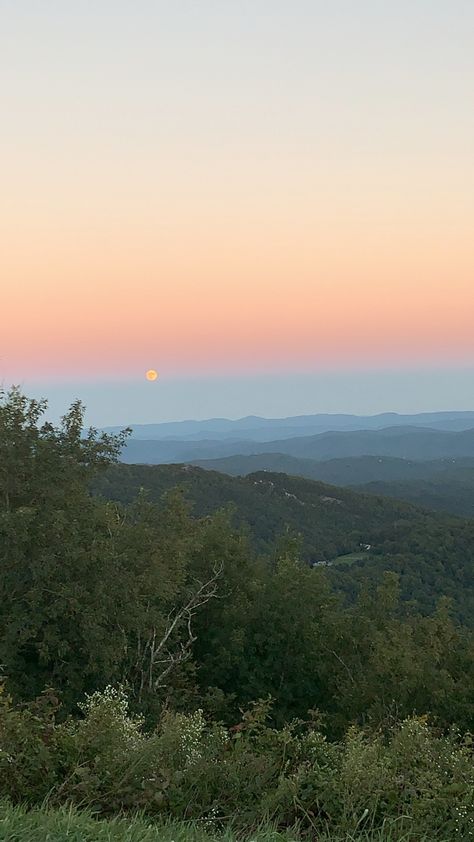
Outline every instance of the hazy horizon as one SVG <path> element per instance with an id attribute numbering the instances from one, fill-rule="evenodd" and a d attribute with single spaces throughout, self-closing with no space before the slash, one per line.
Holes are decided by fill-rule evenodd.
<path id="1" fill-rule="evenodd" d="M 49 416 L 56 422 L 74 399 L 79 398 L 87 405 L 86 422 L 95 426 L 110 426 L 196 419 L 201 420 L 218 417 L 236 419 L 251 415 L 270 418 L 323 413 L 345 413 L 359 415 L 373 415 L 388 411 L 403 414 L 444 411 L 474 411 L 474 368 L 441 370 L 326 372 L 223 377 L 161 378 L 153 384 L 141 379 L 125 381 L 77 380 L 61 381 L 24 381 L 19 384 L 26 393 L 34 397 L 46 397 L 49 402 Z"/>

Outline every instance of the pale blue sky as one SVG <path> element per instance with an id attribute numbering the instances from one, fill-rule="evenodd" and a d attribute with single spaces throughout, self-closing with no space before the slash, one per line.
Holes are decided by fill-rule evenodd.
<path id="1" fill-rule="evenodd" d="M 328 372 L 258 376 L 177 378 L 150 383 L 144 382 L 125 382 L 23 383 L 27 394 L 50 397 L 50 416 L 56 421 L 74 398 L 80 397 L 87 406 L 87 423 L 99 426 L 214 417 L 238 418 L 251 414 L 267 417 L 283 417 L 291 415 L 336 412 L 371 414 L 387 411 L 406 413 L 449 410 L 474 410 L 474 368 L 468 369 L 353 372 Z"/>

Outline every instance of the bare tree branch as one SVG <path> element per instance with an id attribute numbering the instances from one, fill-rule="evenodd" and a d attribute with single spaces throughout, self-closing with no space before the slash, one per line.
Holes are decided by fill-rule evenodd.
<path id="1" fill-rule="evenodd" d="M 136 668 L 140 677 L 139 696 L 140 700 L 146 685 L 149 691 L 155 691 L 166 686 L 165 680 L 177 666 L 184 663 L 191 657 L 193 645 L 196 639 L 193 630 L 193 620 L 199 608 L 206 604 L 213 598 L 217 598 L 219 581 L 223 571 L 223 563 L 214 568 L 212 576 L 205 582 L 195 579 L 194 588 L 184 605 L 172 611 L 168 616 L 168 623 L 162 636 L 158 638 L 156 626 L 151 629 L 145 642 L 138 634 L 137 643 L 137 651 Z M 173 634 L 184 627 L 186 631 L 186 639 L 173 643 Z"/>

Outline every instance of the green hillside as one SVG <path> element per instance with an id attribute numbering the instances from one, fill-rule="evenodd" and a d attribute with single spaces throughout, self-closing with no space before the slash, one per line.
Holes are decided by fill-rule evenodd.
<path id="1" fill-rule="evenodd" d="M 127 503 L 135 499 L 141 488 L 147 490 L 150 500 L 158 502 L 166 491 L 178 486 L 193 505 L 193 512 L 198 516 L 207 515 L 219 508 L 230 505 L 234 507 L 234 523 L 249 527 L 260 549 L 269 548 L 287 528 L 302 535 L 304 556 L 310 562 L 329 559 L 356 550 L 362 544 L 380 545 L 382 538 L 397 528 L 401 521 L 405 525 L 424 523 L 445 528 L 447 522 L 402 502 L 361 494 L 350 490 L 281 473 L 257 472 L 244 477 L 232 477 L 191 466 L 176 465 L 142 466 L 116 465 L 98 481 L 95 490 L 107 498 Z"/>
<path id="2" fill-rule="evenodd" d="M 256 548 L 262 552 L 271 552 L 283 535 L 300 535 L 302 556 L 308 563 L 331 562 L 341 556 L 361 553 L 361 545 L 371 546 L 353 565 L 331 567 L 331 577 L 344 592 L 353 593 L 365 580 L 378 581 L 386 569 L 400 573 L 403 598 L 416 600 L 424 610 L 431 611 L 441 594 L 452 596 L 461 617 L 474 623 L 474 523 L 416 507 L 401 501 L 362 493 L 280 473 L 259 472 L 243 477 L 233 477 L 192 466 L 175 465 L 145 466 L 115 465 L 95 483 L 95 491 L 107 498 L 127 503 L 132 501 L 141 489 L 145 489 L 152 501 L 159 501 L 165 492 L 179 486 L 197 516 L 207 515 L 220 508 L 232 505 L 234 525 L 248 528 Z"/>
<path id="3" fill-rule="evenodd" d="M 426 461 L 417 461 L 391 457 L 369 456 L 350 457 L 323 461 L 295 457 L 281 453 L 262 454 L 238 455 L 211 460 L 201 460 L 194 463 L 209 470 L 215 470 L 234 476 L 244 476 L 255 471 L 281 472 L 342 486 L 348 486 L 361 491 L 405 500 L 417 505 L 466 517 L 474 517 L 474 458 L 449 458 Z"/>
<path id="4" fill-rule="evenodd" d="M 321 460 L 293 456 L 283 453 L 257 453 L 259 454 L 236 455 L 215 459 L 194 460 L 193 464 L 211 470 L 215 470 L 235 476 L 242 476 L 261 470 L 286 473 L 336 485 L 349 486 L 360 486 L 366 483 L 424 480 L 438 479 L 442 481 L 460 480 L 467 483 L 474 482 L 474 458 L 463 457 L 454 459 L 450 458 L 422 461 L 396 457 L 368 455 Z"/>
<path id="5" fill-rule="evenodd" d="M 375 481 L 356 487 L 362 492 L 386 496 L 407 501 L 417 505 L 421 505 L 440 512 L 445 512 L 468 518 L 474 518 L 474 475 L 471 481 L 443 478 L 436 478 L 430 481 L 426 480 L 383 482 Z"/>

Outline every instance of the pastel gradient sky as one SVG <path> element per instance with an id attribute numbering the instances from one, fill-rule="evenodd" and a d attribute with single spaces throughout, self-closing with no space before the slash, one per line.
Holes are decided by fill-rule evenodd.
<path id="1" fill-rule="evenodd" d="M 74 0 L 5 0 L 0 4 L 1 136 L 0 267 L 1 281 L 0 381 L 24 383 L 26 390 L 55 394 L 58 405 L 81 391 L 88 393 L 91 420 L 102 423 L 225 414 L 294 414 L 301 411 L 474 408 L 474 3 L 470 0 L 323 0 Z M 157 384 L 141 384 L 145 370 L 153 366 L 161 373 Z M 307 390 L 325 382 L 327 389 L 311 402 Z M 393 382 L 395 391 L 382 398 L 381 384 Z M 412 387 L 418 371 L 426 388 Z"/>

